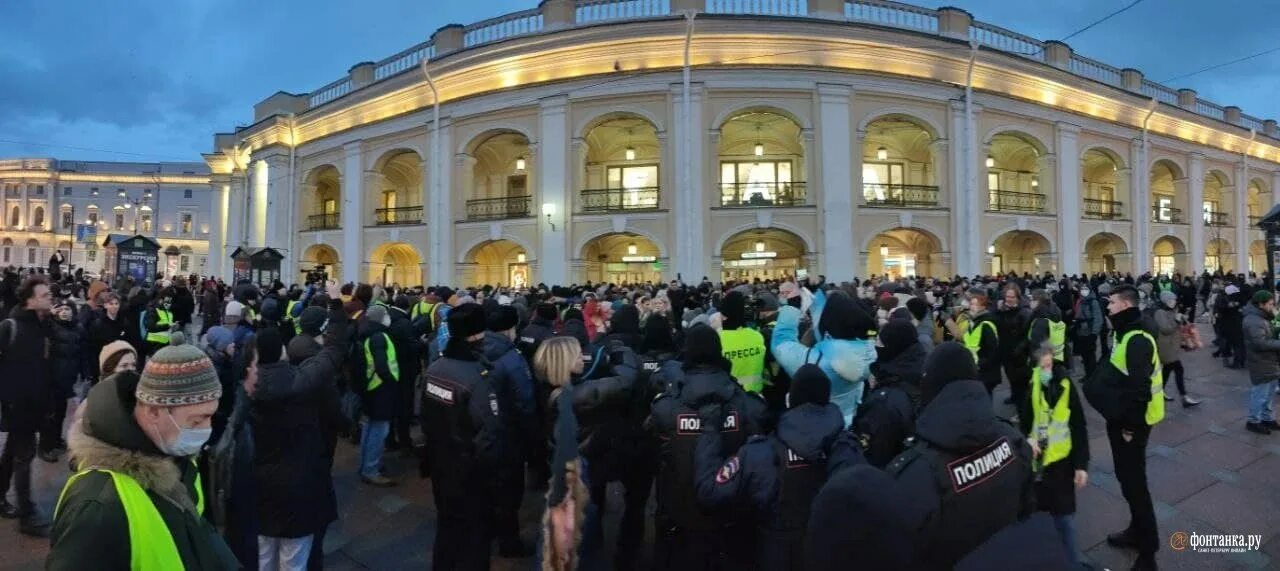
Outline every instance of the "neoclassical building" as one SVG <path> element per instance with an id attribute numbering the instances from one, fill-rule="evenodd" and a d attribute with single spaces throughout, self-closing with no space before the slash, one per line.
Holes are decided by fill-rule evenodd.
<path id="1" fill-rule="evenodd" d="M 161 244 L 159 271 L 165 274 L 208 274 L 210 250 L 210 229 L 216 225 L 210 206 L 210 172 L 207 164 L 171 162 L 151 163 L 60 160 L 45 158 L 0 159 L 0 187 L 3 191 L 3 214 L 0 218 L 0 267 L 45 266 L 55 249 L 70 255 L 70 265 L 99 275 L 106 262 L 102 244 L 108 234 L 146 235 Z M 77 241 L 76 226 L 90 225 L 96 229 L 96 239 Z"/>
<path id="2" fill-rule="evenodd" d="M 253 125 L 217 135 L 206 161 L 213 172 L 213 242 L 227 251 L 210 258 L 211 272 L 227 274 L 226 253 L 238 246 L 272 246 L 284 252 L 286 276 L 320 268 L 343 281 L 456 284 L 769 277 L 809 273 L 838 279 L 875 274 L 936 275 L 1018 272 L 1261 270 L 1266 266 L 1261 232 L 1251 225 L 1272 206 L 1280 175 L 1280 134 L 1275 121 L 1256 117 L 1077 54 L 1063 42 L 1037 40 L 976 20 L 960 8 L 929 9 L 881 0 L 544 0 L 538 7 L 473 24 L 442 26 L 428 40 L 378 62 L 359 62 L 337 81 L 306 94 L 277 93 L 255 105 Z"/>

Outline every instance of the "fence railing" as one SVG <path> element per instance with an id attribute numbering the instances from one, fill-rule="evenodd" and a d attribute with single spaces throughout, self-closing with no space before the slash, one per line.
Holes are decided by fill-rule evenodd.
<path id="1" fill-rule="evenodd" d="M 1007 191 L 989 191 L 989 210 L 993 212 L 1044 212 L 1046 203 L 1046 195 L 1037 193 L 1030 193 Z"/>
<path id="2" fill-rule="evenodd" d="M 434 55 L 434 44 L 431 40 L 412 47 L 375 64 L 374 75 L 374 80 L 379 81 L 420 65 L 422 61 L 431 59 Z"/>
<path id="3" fill-rule="evenodd" d="M 1170 223 L 1179 224 L 1183 223 L 1182 210 L 1177 208 L 1167 207 L 1163 208 L 1157 205 L 1152 205 L 1151 211 L 1152 221 L 1159 223 Z"/>
<path id="4" fill-rule="evenodd" d="M 519 196 L 469 200 L 466 203 L 466 219 L 470 221 L 516 218 L 529 216 L 529 210 L 532 196 L 527 195 Z"/>
<path id="5" fill-rule="evenodd" d="M 659 187 L 650 187 L 619 189 L 588 189 L 581 191 L 581 211 L 586 212 L 601 212 L 631 210 L 655 209 L 659 207 Z"/>
<path id="6" fill-rule="evenodd" d="M 619 20 L 635 19 L 666 16 L 670 13 L 670 0 L 578 0 L 575 15 L 576 23 L 581 24 Z"/>
<path id="7" fill-rule="evenodd" d="M 713 14 L 741 14 L 775 16 L 807 16 L 808 0 L 706 0 L 706 12 Z"/>
<path id="8" fill-rule="evenodd" d="M 422 224 L 422 206 L 408 206 L 406 207 L 385 208 L 375 209 L 375 225 L 391 225 Z"/>
<path id="9" fill-rule="evenodd" d="M 1009 52 L 1039 61 L 1044 61 L 1044 55 L 1043 44 L 1039 41 L 1024 35 L 993 25 L 977 21 L 973 21 L 970 26 L 969 33 L 971 39 L 984 46 L 1003 51 Z"/>
<path id="10" fill-rule="evenodd" d="M 541 31 L 543 27 L 543 17 L 539 8 L 535 8 L 493 18 L 464 27 L 463 34 L 463 47 L 471 47 Z"/>
<path id="11" fill-rule="evenodd" d="M 1230 220 L 1227 212 L 1203 212 L 1203 219 L 1206 226 L 1225 227 L 1230 225 Z"/>
<path id="12" fill-rule="evenodd" d="M 1113 86 L 1121 87 L 1123 83 L 1121 70 L 1103 63 L 1073 53 L 1070 63 L 1070 72 Z"/>
<path id="13" fill-rule="evenodd" d="M 1241 124 L 1244 128 L 1253 129 L 1259 133 L 1263 132 L 1265 128 L 1263 120 L 1249 115 L 1241 114 Z"/>
<path id="14" fill-rule="evenodd" d="M 1144 80 L 1141 86 L 1141 94 L 1154 98 L 1161 102 L 1177 106 L 1178 102 L 1178 93 L 1176 90 L 1150 81 Z"/>
<path id="15" fill-rule="evenodd" d="M 930 33 L 938 33 L 938 18 L 936 10 L 903 4 L 885 0 L 851 0 L 845 3 L 845 15 L 847 20 L 885 26 L 889 26 Z"/>
<path id="16" fill-rule="evenodd" d="M 873 207 L 906 208 L 932 208 L 938 205 L 939 186 L 893 184 L 863 183 L 863 194 L 866 206 Z"/>
<path id="17" fill-rule="evenodd" d="M 1211 102 L 1200 99 L 1197 99 L 1196 106 L 1196 112 L 1200 114 L 1220 120 L 1225 120 L 1225 108 Z"/>
<path id="18" fill-rule="evenodd" d="M 309 215 L 307 218 L 307 226 L 308 230 L 330 230 L 339 228 L 340 213 L 336 213 Z"/>
<path id="19" fill-rule="evenodd" d="M 720 207 L 779 207 L 800 206 L 806 204 L 806 182 L 780 182 L 778 183 L 720 183 L 720 190 L 721 196 Z"/>
<path id="20" fill-rule="evenodd" d="M 352 88 L 350 77 L 339 80 L 317 90 L 310 95 L 308 100 L 309 106 L 313 108 L 348 94 Z"/>
<path id="21" fill-rule="evenodd" d="M 1118 201 L 1084 198 L 1084 213 L 1085 217 L 1102 219 L 1117 219 L 1122 218 L 1122 202 Z"/>

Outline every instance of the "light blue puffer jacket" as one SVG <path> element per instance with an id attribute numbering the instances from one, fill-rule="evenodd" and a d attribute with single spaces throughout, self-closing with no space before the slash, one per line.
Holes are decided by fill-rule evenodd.
<path id="1" fill-rule="evenodd" d="M 806 363 L 816 363 L 832 382 L 830 402 L 838 406 L 843 415 L 846 426 L 851 426 L 855 412 L 861 401 L 865 383 L 870 375 L 870 365 L 876 361 L 877 356 L 874 341 L 866 339 L 838 339 L 827 336 L 817 340 L 813 347 L 806 346 L 799 341 L 799 323 L 802 315 L 800 309 L 784 305 L 780 310 L 773 330 L 771 350 L 776 360 L 788 375 L 794 376 L 797 370 Z M 820 290 L 815 296 L 809 310 L 813 325 L 814 336 L 818 335 L 818 324 L 827 299 Z"/>

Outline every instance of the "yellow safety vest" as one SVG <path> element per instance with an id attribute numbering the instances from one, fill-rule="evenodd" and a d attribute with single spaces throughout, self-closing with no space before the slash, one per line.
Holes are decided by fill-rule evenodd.
<path id="1" fill-rule="evenodd" d="M 411 319 L 414 320 L 423 315 L 427 315 L 429 318 L 431 329 L 435 330 L 436 310 L 438 304 L 429 303 L 424 301 L 420 301 L 411 309 Z"/>
<path id="2" fill-rule="evenodd" d="M 1042 384 L 1037 377 L 1039 370 L 1032 372 L 1031 385 L 1031 394 L 1033 414 L 1032 432 L 1027 436 L 1039 442 L 1047 441 L 1047 446 L 1041 443 L 1041 466 L 1047 466 L 1068 456 L 1071 450 L 1071 438 L 1069 426 L 1070 412 L 1069 404 L 1070 382 L 1067 378 L 1061 379 L 1062 391 L 1051 411 L 1046 400 Z"/>
<path id="3" fill-rule="evenodd" d="M 149 343 L 168 344 L 170 339 L 170 334 L 168 330 L 156 332 L 148 332 L 146 339 Z M 158 306 L 155 310 L 157 316 L 157 320 L 156 324 L 167 327 L 172 324 L 172 313 Z"/>
<path id="4" fill-rule="evenodd" d="M 381 385 L 384 381 L 378 373 L 377 373 L 370 345 L 370 339 L 366 339 L 363 345 L 366 365 L 366 377 L 368 381 L 367 390 L 372 391 Z M 391 379 L 385 381 L 398 381 L 400 377 L 397 357 L 395 347 L 390 338 L 386 333 L 379 333 L 386 338 L 387 357 L 388 367 L 392 375 Z"/>
<path id="5" fill-rule="evenodd" d="M 295 320 L 293 316 L 293 310 L 300 301 L 292 300 L 286 305 L 284 320 L 294 321 L 295 334 L 301 334 L 300 320 Z"/>
<path id="6" fill-rule="evenodd" d="M 1117 343 L 1115 333 L 1112 334 L 1113 348 L 1109 362 L 1123 374 L 1128 375 L 1127 360 L 1127 342 L 1136 335 L 1144 336 L 1152 346 L 1152 361 L 1153 371 L 1151 377 L 1151 397 L 1146 409 L 1145 418 L 1147 424 L 1153 426 L 1164 418 L 1163 377 L 1156 342 L 1149 333 L 1139 329 L 1127 332 Z"/>
<path id="7" fill-rule="evenodd" d="M 722 354 L 732 364 L 730 373 L 740 384 L 745 391 L 757 393 L 761 392 L 764 384 L 763 380 L 765 349 L 763 336 L 756 330 L 744 327 L 731 330 L 722 330 L 719 335 L 722 345 Z"/>
<path id="8" fill-rule="evenodd" d="M 990 329 L 991 333 L 998 338 L 998 331 L 994 323 L 990 321 L 974 321 L 969 324 L 969 329 L 965 332 L 963 337 L 964 345 L 970 350 L 974 357 L 975 363 L 978 361 L 978 355 L 980 348 L 983 326 Z"/>
<path id="9" fill-rule="evenodd" d="M 1064 322 L 1054 320 L 1047 318 L 1039 318 L 1047 321 L 1049 325 L 1049 341 L 1053 348 L 1054 354 L 1054 359 L 1060 362 L 1065 362 L 1065 353 L 1066 327 Z M 1028 331 L 1028 339 L 1032 338 L 1030 328 Z"/>
<path id="10" fill-rule="evenodd" d="M 66 482 L 55 507 L 55 519 L 67 491 L 81 476 L 94 471 L 104 472 L 110 475 L 126 516 L 130 546 L 130 570 L 135 571 L 166 571 L 185 568 L 171 532 L 145 490 L 135 479 L 126 474 L 109 470 L 91 468 L 74 473 Z M 197 517 L 203 516 L 205 504 L 201 478 L 197 467 L 195 482 Z M 191 465 L 197 466 L 193 456 Z"/>

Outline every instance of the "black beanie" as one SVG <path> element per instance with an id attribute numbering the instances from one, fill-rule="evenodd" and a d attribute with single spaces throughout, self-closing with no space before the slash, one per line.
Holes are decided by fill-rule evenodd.
<path id="1" fill-rule="evenodd" d="M 487 313 L 487 327 L 489 331 L 499 332 L 508 330 L 516 327 L 519 321 L 519 316 L 518 311 L 515 307 L 507 305 L 508 306 L 497 306 Z"/>
<path id="2" fill-rule="evenodd" d="M 710 365 L 718 367 L 723 367 L 727 364 L 722 354 L 722 348 L 719 334 L 709 326 L 704 324 L 698 324 L 687 330 L 685 334 L 684 359 L 683 365 L 687 368 L 697 365 Z"/>
<path id="3" fill-rule="evenodd" d="M 745 296 L 739 291 L 735 290 L 726 295 L 721 302 L 719 309 L 723 317 L 722 325 L 724 329 L 729 330 L 738 329 L 744 325 L 745 317 Z"/>
<path id="4" fill-rule="evenodd" d="M 671 324 L 663 314 L 654 314 L 647 319 L 643 328 L 642 351 L 647 353 L 656 351 L 675 352 L 676 348 L 672 335 Z"/>
<path id="5" fill-rule="evenodd" d="M 820 318 L 819 325 L 819 332 L 837 339 L 866 339 L 875 335 L 876 321 L 852 299 L 842 294 L 829 295 Z"/>
<path id="6" fill-rule="evenodd" d="M 486 321 L 483 309 L 479 304 L 467 303 L 454 308 L 448 313 L 447 322 L 450 338 L 462 339 L 485 331 Z"/>
<path id="7" fill-rule="evenodd" d="M 888 360 L 893 358 L 900 354 L 912 345 L 918 342 L 917 330 L 910 321 L 899 319 L 892 319 L 879 331 L 879 338 L 883 346 L 879 354 L 879 359 Z"/>
<path id="8" fill-rule="evenodd" d="M 298 324 L 302 334 L 314 337 L 322 333 L 321 329 L 328 317 L 328 311 L 324 307 L 316 306 L 312 306 L 303 310 L 298 320 Z"/>
<path id="9" fill-rule="evenodd" d="M 625 304 L 612 314 L 610 321 L 610 333 L 621 334 L 639 334 L 640 330 L 639 323 L 639 312 L 635 305 Z"/>
<path id="10" fill-rule="evenodd" d="M 258 331 L 256 335 L 256 341 L 257 359 L 259 365 L 277 363 L 280 359 L 283 352 L 283 348 L 282 337 L 278 329 L 274 327 L 267 327 Z"/>
<path id="11" fill-rule="evenodd" d="M 794 408 L 809 403 L 824 405 L 829 403 L 831 384 L 827 376 L 817 364 L 805 364 L 798 369 L 792 379 L 791 386 L 788 393 L 789 401 L 789 408 Z"/>
<path id="12" fill-rule="evenodd" d="M 917 297 L 913 297 L 906 302 L 906 307 L 913 317 L 918 321 L 924 320 L 927 315 L 929 308 L 929 306 L 927 302 Z"/>
<path id="13" fill-rule="evenodd" d="M 944 386 L 954 381 L 963 380 L 977 380 L 977 369 L 972 352 L 962 344 L 955 342 L 945 342 L 936 346 L 925 360 L 923 378 L 921 382 L 921 390 L 922 402 L 926 404 L 941 391 Z"/>
<path id="14" fill-rule="evenodd" d="M 557 315 L 557 311 L 554 304 L 546 302 L 543 302 L 536 305 L 535 314 L 538 319 L 547 322 L 555 322 Z"/>

